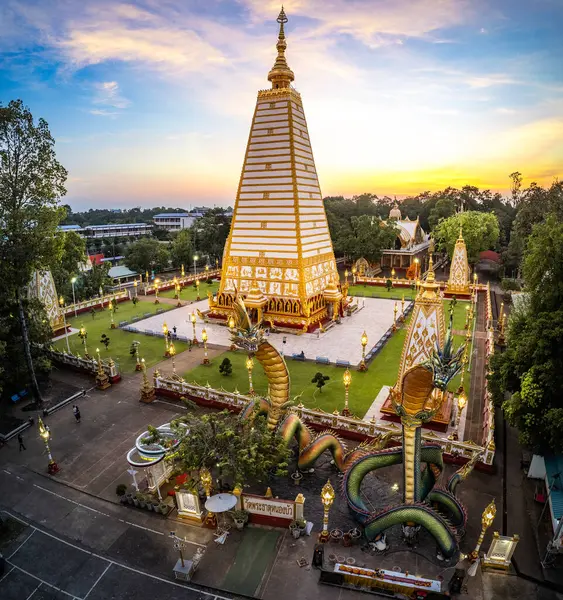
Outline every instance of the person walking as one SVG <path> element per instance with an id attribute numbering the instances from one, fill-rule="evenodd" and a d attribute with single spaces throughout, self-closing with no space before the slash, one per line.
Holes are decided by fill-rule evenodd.
<path id="1" fill-rule="evenodd" d="M 73 412 L 77 423 L 80 423 L 81 419 L 81 415 L 79 409 L 76 405 L 73 405 Z"/>
<path id="2" fill-rule="evenodd" d="M 172 329 L 173 329 L 174 339 L 177 339 L 177 327 L 174 325 Z"/>
<path id="3" fill-rule="evenodd" d="M 24 450 L 26 450 L 21 433 L 18 433 L 17 440 L 18 438 L 19 446 L 19 451 Z"/>

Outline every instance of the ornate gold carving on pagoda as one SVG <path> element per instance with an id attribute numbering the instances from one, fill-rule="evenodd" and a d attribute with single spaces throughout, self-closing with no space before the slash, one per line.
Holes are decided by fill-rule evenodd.
<path id="1" fill-rule="evenodd" d="M 230 234 L 226 244 L 219 293 L 209 301 L 212 314 L 226 318 L 231 314 L 234 296 L 238 292 L 256 315 L 260 314 L 265 320 L 306 330 L 325 319 L 332 301 L 327 300 L 324 293 L 333 278 L 338 278 L 335 259 L 300 95 L 290 85 L 295 76 L 286 62 L 285 51 L 287 46 L 284 28 L 287 18 L 282 8 L 277 20 L 280 25 L 275 63 L 268 76 L 272 89 L 259 91 L 236 200 Z"/>
<path id="2" fill-rule="evenodd" d="M 470 294 L 470 274 L 466 247 L 462 232 L 462 227 L 460 226 L 459 236 L 456 242 L 451 260 L 451 264 L 448 282 L 445 291 L 449 294 L 459 294 L 466 295 Z"/>
<path id="3" fill-rule="evenodd" d="M 55 332 L 64 328 L 64 322 L 63 315 L 60 308 L 54 280 L 49 269 L 44 271 L 35 271 L 28 286 L 28 294 L 30 298 L 36 298 L 41 301 L 45 309 L 52 329 Z"/>

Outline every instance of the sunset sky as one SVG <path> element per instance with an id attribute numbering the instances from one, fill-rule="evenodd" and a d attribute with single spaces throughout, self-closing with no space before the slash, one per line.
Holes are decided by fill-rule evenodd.
<path id="1" fill-rule="evenodd" d="M 323 195 L 351 195 L 364 192 L 403 195 L 467 184 L 506 192 L 510 173 L 519 169 L 526 184 L 534 180 L 547 185 L 563 174 L 563 2 L 551 0 L 286 0 L 287 62 L 295 73 L 295 86 L 302 96 Z M 131 3 L 101 0 L 2 0 L 0 7 L 0 102 L 20 97 L 35 114 L 46 118 L 57 141 L 57 155 L 69 172 L 66 201 L 76 210 L 93 207 L 233 205 L 258 89 L 270 87 L 266 76 L 274 61 L 280 0 L 145 0 Z"/>

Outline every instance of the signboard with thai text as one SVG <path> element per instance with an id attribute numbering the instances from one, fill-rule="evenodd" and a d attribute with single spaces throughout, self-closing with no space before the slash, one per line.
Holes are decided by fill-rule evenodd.
<path id="1" fill-rule="evenodd" d="M 291 521 L 295 519 L 295 502 L 244 494 L 242 498 L 243 502 L 243 508 L 250 514 L 252 522 L 277 524 L 281 526 L 288 526 Z"/>

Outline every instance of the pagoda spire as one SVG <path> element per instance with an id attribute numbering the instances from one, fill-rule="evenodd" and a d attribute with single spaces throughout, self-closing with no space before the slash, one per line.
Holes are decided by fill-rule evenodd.
<path id="1" fill-rule="evenodd" d="M 289 22 L 282 5 L 277 21 L 280 25 L 277 45 L 276 45 L 278 53 L 273 67 L 268 74 L 268 79 L 272 84 L 272 89 L 289 88 L 291 83 L 294 79 L 294 73 L 288 66 L 285 55 L 285 51 L 287 46 L 284 29 L 284 24 Z"/>

